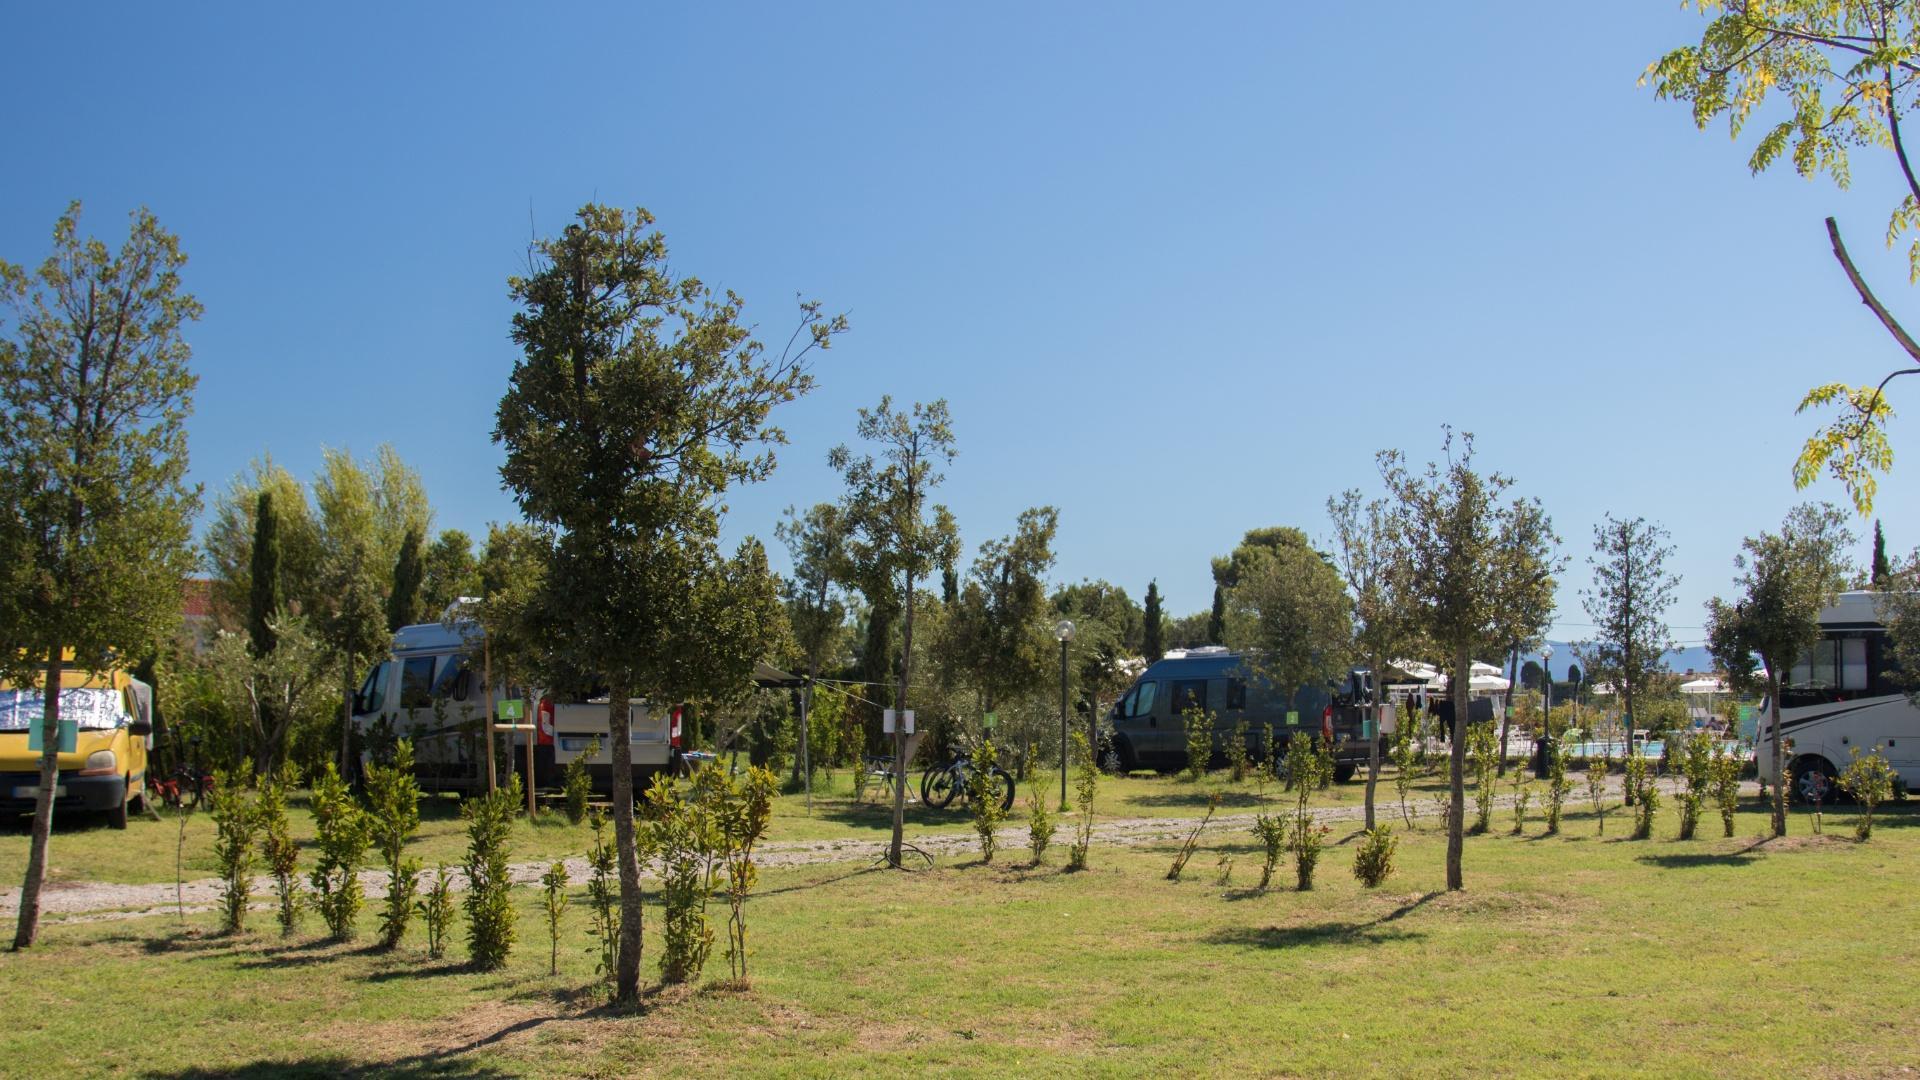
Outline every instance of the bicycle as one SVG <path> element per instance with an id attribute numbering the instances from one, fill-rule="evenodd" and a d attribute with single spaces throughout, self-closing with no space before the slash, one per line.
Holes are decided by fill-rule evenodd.
<path id="1" fill-rule="evenodd" d="M 184 756 L 170 774 L 157 778 L 149 777 L 146 782 L 148 787 L 160 800 L 165 807 L 175 810 L 197 810 L 203 799 L 210 802 L 214 795 L 215 779 L 213 773 L 202 770 Z M 190 750 L 197 750 L 198 738 L 189 740 Z"/>
<path id="2" fill-rule="evenodd" d="M 929 767 L 923 774 L 921 784 L 921 798 L 923 803 L 934 809 L 944 809 L 958 797 L 968 797 L 976 772 L 970 755 L 961 754 L 948 764 Z M 1010 808 L 1014 800 L 1015 782 L 1006 770 L 997 765 L 993 769 L 994 781 L 999 787 L 1001 808 L 1004 812 Z"/>

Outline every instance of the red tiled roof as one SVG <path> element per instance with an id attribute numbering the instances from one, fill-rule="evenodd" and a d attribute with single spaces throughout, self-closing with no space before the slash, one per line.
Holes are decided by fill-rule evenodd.
<path id="1" fill-rule="evenodd" d="M 183 614 L 188 618 L 208 618 L 212 615 L 211 580 L 204 578 L 185 578 L 182 583 L 182 596 Z"/>

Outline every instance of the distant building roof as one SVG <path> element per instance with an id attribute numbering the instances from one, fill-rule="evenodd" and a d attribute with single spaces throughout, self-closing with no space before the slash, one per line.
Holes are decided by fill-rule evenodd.
<path id="1" fill-rule="evenodd" d="M 182 614 L 189 619 L 203 619 L 210 618 L 212 614 L 212 583 L 210 579 L 190 577 L 182 581 Z"/>

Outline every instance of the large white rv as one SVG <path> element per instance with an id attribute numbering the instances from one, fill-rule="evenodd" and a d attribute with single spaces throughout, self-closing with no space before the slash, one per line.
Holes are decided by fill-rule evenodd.
<path id="1" fill-rule="evenodd" d="M 369 670 L 354 700 L 354 722 L 363 747 L 373 747 L 386 738 L 403 737 L 413 741 L 418 774 L 432 787 L 458 790 L 484 787 L 486 775 L 484 752 L 488 697 L 482 674 L 484 633 L 474 620 L 459 619 L 406 626 L 395 633 L 392 656 Z M 604 694 L 572 698 L 530 687 L 509 686 L 497 678 L 492 697 L 497 715 L 502 701 L 525 701 L 526 719 L 536 730 L 503 732 L 498 742 L 512 748 L 511 767 L 526 780 L 527 737 L 534 738 L 534 786 L 555 787 L 560 770 L 598 744 L 597 754 L 587 760 L 597 788 L 610 791 L 612 758 L 608 738 L 608 702 Z M 679 708 L 653 709 L 637 698 L 629 703 L 632 762 L 636 790 L 644 790 L 652 774 L 670 767 L 679 741 Z"/>
<path id="2" fill-rule="evenodd" d="M 1825 782 L 1829 799 L 1837 795 L 1836 781 L 1856 750 L 1863 755 L 1878 748 L 1909 788 L 1920 787 L 1920 713 L 1892 678 L 1895 670 L 1887 632 L 1878 609 L 1875 592 L 1846 592 L 1821 613 L 1822 640 L 1788 671 L 1782 685 L 1779 733 L 1772 731 L 1770 702 L 1762 702 L 1757 759 L 1761 778 L 1773 784 L 1773 738 L 1786 738 L 1785 758 L 1795 798 L 1806 799 L 1817 784 Z"/>

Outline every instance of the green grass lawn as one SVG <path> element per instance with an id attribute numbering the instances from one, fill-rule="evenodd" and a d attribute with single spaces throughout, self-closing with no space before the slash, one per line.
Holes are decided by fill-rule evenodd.
<path id="1" fill-rule="evenodd" d="M 180 823 L 171 811 L 162 811 L 162 821 L 135 818 L 124 833 L 107 828 L 103 815 L 58 814 L 50 849 L 49 880 L 136 884 L 174 881 L 176 846 L 183 850 L 183 874 L 189 881 L 218 875 L 211 853 L 215 826 L 205 812 L 187 816 L 184 846 L 180 842 Z M 871 790 L 856 802 L 850 776 L 844 769 L 831 777 L 817 776 L 811 814 L 802 795 L 792 794 L 777 800 L 769 841 L 866 839 L 881 843 L 891 835 L 890 806 Z M 1252 812 L 1262 790 L 1252 780 L 1235 785 L 1223 770 L 1197 782 L 1148 774 L 1103 780 L 1097 811 L 1105 817 L 1186 817 L 1205 813 L 1210 793 L 1222 796 L 1220 814 Z M 460 863 L 467 840 L 455 797 L 429 797 L 422 802 L 422 825 L 410 849 L 427 865 Z M 517 825 L 513 853 L 516 862 L 585 855 L 591 836 L 587 825 L 571 826 L 555 807 L 530 826 L 523 818 Z M 28 816 L 0 823 L 0 885 L 17 885 L 24 873 L 28 849 Z M 914 833 L 967 832 L 970 821 L 962 805 L 935 811 L 914 801 L 907 806 L 907 827 Z M 314 823 L 303 793 L 290 802 L 290 823 L 295 837 L 311 850 Z M 1364 787 L 1359 781 L 1337 786 L 1317 799 L 1321 805 L 1360 805 Z M 1057 806 L 1059 791 L 1057 772 L 1018 787 L 1021 801 L 1033 790 Z M 1383 784 L 1379 797 L 1383 806 L 1392 798 L 1392 784 Z M 1429 808 L 1423 795 L 1415 812 Z"/>
<path id="2" fill-rule="evenodd" d="M 952 859 L 925 873 L 895 873 L 839 864 L 769 871 L 751 905 L 752 989 L 725 989 L 726 959 L 716 952 L 704 986 L 651 991 L 644 1014 L 615 1014 L 599 1006 L 582 908 L 569 913 L 560 976 L 547 975 L 547 942 L 534 891 L 521 892 L 520 944 L 505 971 L 484 974 L 426 961 L 416 931 L 396 954 L 370 952 L 371 912 L 356 946 L 278 940 L 264 911 L 240 938 L 213 937 L 208 916 L 49 926 L 40 947 L 0 957 L 11 1019 L 0 1031 L 0 1069 L 22 1075 L 270 1076 L 352 1072 L 421 1076 L 712 1074 L 845 1076 L 998 1072 L 1009 1075 L 1310 1075 L 1333 1071 L 1382 1075 L 1901 1075 L 1920 1044 L 1920 889 L 1920 811 L 1894 808 L 1869 844 L 1853 843 L 1842 812 L 1817 839 L 1799 815 L 1787 841 L 1762 842 L 1759 807 L 1739 818 L 1736 838 L 1675 841 L 1673 816 L 1664 810 L 1653 841 L 1627 842 L 1618 813 L 1598 840 L 1588 817 L 1572 815 L 1562 837 L 1489 835 L 1468 839 L 1465 893 L 1440 894 L 1444 841 L 1431 827 L 1406 833 L 1395 877 L 1371 893 L 1352 880 L 1350 831 L 1336 828 L 1314 892 L 1248 892 L 1258 861 L 1244 832 L 1209 834 L 1181 884 L 1164 881 L 1170 847 L 1095 848 L 1089 872 L 1062 873 L 1063 851 L 1029 870 L 1022 851 L 1004 851 L 992 867 Z M 658 952 L 659 909 L 649 907 L 647 974 Z M 1222 852 L 1235 856 L 1234 885 L 1214 881 Z"/>

